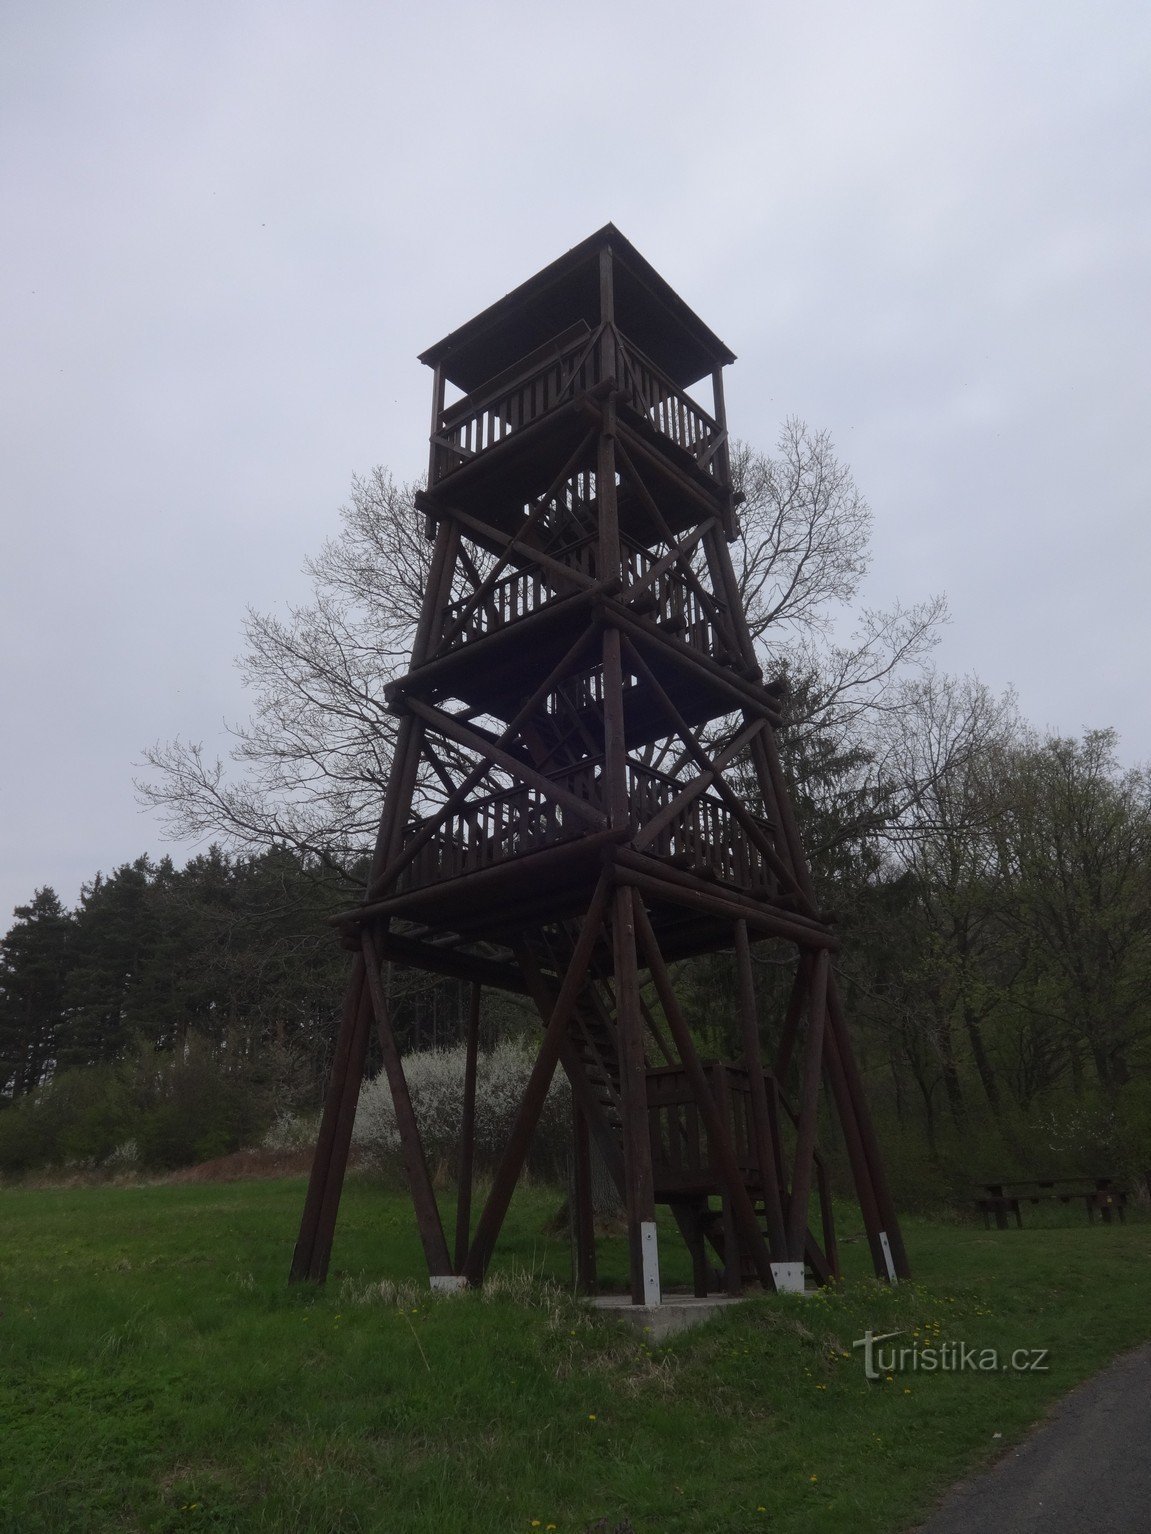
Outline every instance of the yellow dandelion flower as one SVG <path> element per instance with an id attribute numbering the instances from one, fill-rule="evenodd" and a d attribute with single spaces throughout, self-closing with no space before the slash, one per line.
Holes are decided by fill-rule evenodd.
<path id="1" fill-rule="evenodd" d="M 588 1413 L 588 1420 L 593 1422 L 597 1420 L 597 1415 L 594 1413 Z"/>

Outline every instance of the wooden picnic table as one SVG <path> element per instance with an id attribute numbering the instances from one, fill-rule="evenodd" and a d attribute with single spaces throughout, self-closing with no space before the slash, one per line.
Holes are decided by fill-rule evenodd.
<path id="1" fill-rule="evenodd" d="M 976 1206 L 983 1215 L 986 1228 L 990 1228 L 992 1215 L 998 1229 L 1009 1229 L 1009 1216 L 1014 1216 L 1017 1228 L 1022 1228 L 1021 1204 L 1025 1203 L 1038 1204 L 1047 1200 L 1066 1204 L 1083 1199 L 1090 1223 L 1099 1214 L 1103 1223 L 1111 1223 L 1115 1212 L 1123 1222 L 1129 1189 L 1112 1176 L 1045 1179 L 1002 1180 L 975 1184 L 977 1189 Z"/>

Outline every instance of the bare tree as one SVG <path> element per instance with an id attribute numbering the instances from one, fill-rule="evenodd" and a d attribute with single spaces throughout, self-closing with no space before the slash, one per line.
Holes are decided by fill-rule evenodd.
<path id="1" fill-rule="evenodd" d="M 780 431 L 775 456 L 762 455 L 744 443 L 735 443 L 732 452 L 733 485 L 741 496 L 740 533 L 732 552 L 752 635 L 758 639 L 769 630 L 803 634 L 827 631 L 835 608 L 853 601 L 868 567 L 872 513 L 846 465 L 839 463 L 828 433 L 811 431 L 803 422 L 790 417 Z"/>
<path id="2" fill-rule="evenodd" d="M 385 686 L 406 667 L 431 553 L 413 502 L 415 487 L 400 484 L 379 467 L 369 477 L 354 479 L 350 500 L 340 511 L 342 530 L 307 564 L 314 600 L 282 617 L 249 611 L 245 624 L 246 647 L 238 665 L 253 702 L 249 721 L 231 727 L 233 767 L 206 758 L 199 744 L 180 740 L 158 744 L 144 753 L 152 774 L 137 785 L 142 799 L 161 814 L 171 834 L 180 839 L 209 835 L 240 846 L 287 845 L 335 870 L 346 867 L 371 842 L 390 763 L 395 723 L 385 707 Z"/>
<path id="3" fill-rule="evenodd" d="M 354 482 L 339 532 L 308 565 L 313 601 L 279 616 L 249 612 L 240 669 L 253 701 L 249 720 L 233 727 L 230 763 L 207 758 L 197 743 L 181 740 L 157 744 L 145 753 L 149 774 L 137 788 L 176 838 L 210 837 L 239 847 L 286 845 L 337 873 L 348 868 L 372 841 L 390 763 L 395 723 L 385 704 L 385 688 L 406 666 L 428 570 L 430 550 L 410 487 L 380 469 Z M 885 725 L 903 707 L 905 678 L 925 668 L 946 610 L 941 598 L 885 613 L 862 611 L 847 642 L 834 643 L 826 637 L 854 602 L 867 567 L 871 512 L 828 438 L 793 420 L 784 426 L 774 458 L 740 445 L 734 455 L 734 481 L 742 494 L 741 531 L 732 553 L 765 668 L 803 679 L 792 712 L 792 749 L 801 757 L 810 736 L 877 760 Z M 423 790 L 433 802 L 439 787 L 430 781 Z"/>

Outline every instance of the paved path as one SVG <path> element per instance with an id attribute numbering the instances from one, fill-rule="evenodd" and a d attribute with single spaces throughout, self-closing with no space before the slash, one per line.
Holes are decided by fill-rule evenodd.
<path id="1" fill-rule="evenodd" d="M 1065 1397 L 1025 1442 L 1007 1453 L 992 1469 L 954 1487 L 935 1514 L 921 1527 L 920 1534 L 1151 1534 L 1151 1345 L 1132 1351 Z"/>

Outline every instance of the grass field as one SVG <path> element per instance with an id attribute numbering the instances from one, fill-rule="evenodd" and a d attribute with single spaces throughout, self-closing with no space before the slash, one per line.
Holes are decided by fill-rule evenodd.
<path id="1" fill-rule="evenodd" d="M 1017 1437 L 1058 1395 L 1120 1351 L 1151 1336 L 1151 1223 L 1095 1228 L 1071 1215 L 1020 1232 L 911 1221 L 906 1234 L 918 1282 L 892 1292 L 866 1279 L 863 1242 L 846 1244 L 854 1272 L 840 1293 L 754 1300 L 658 1350 L 566 1297 L 567 1242 L 542 1234 L 556 1195 L 528 1189 L 514 1205 L 492 1285 L 484 1294 L 432 1299 L 419 1279 L 421 1264 L 406 1200 L 363 1178 L 349 1182 L 327 1289 L 287 1288 L 285 1277 L 303 1193 L 303 1180 L 128 1188 L 0 1189 L 0 1528 L 25 1534 L 117 1530 L 399 1531 L 476 1534 L 630 1528 L 641 1534 L 717 1531 L 897 1531 L 912 1522 L 946 1484 Z M 990 1348 L 1049 1350 L 1050 1372 L 899 1373 L 869 1384 L 852 1343 L 868 1327 Z M 604 1242 L 603 1271 L 622 1280 L 622 1242 Z"/>

